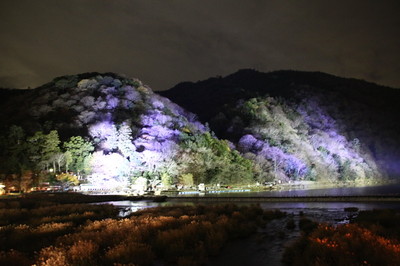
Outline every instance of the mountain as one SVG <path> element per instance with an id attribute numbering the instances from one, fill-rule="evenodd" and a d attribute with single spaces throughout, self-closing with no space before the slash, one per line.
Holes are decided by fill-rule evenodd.
<path id="1" fill-rule="evenodd" d="M 369 184 L 400 176 L 399 105 L 400 91 L 359 80 L 342 78 L 318 72 L 281 71 L 263 73 L 252 70 L 241 70 L 231 75 L 192 83 L 182 83 L 167 91 L 155 93 L 138 79 L 126 78 L 113 73 L 87 73 L 59 77 L 35 89 L 17 90 L 0 89 L 0 178 L 7 188 L 26 190 L 42 181 L 65 186 L 78 182 L 91 184 L 97 189 L 116 191 L 141 191 L 147 186 L 168 188 L 180 186 L 189 187 L 204 183 L 208 185 L 244 185 L 269 182 L 286 183 L 302 180 L 339 185 Z"/>
<path id="2" fill-rule="evenodd" d="M 224 77 L 217 77 L 194 83 L 190 82 L 181 83 L 170 89 L 159 93 L 188 110 L 196 114 L 203 123 L 207 122 L 218 137 L 227 139 L 236 145 L 238 150 L 257 165 L 265 175 L 264 179 L 288 181 L 295 179 L 318 180 L 332 182 L 352 181 L 367 182 L 385 177 L 400 177 L 400 123 L 398 119 L 400 112 L 400 90 L 381 86 L 361 80 L 342 78 L 319 72 L 279 71 L 264 73 L 249 69 L 245 69 Z"/>
<path id="3" fill-rule="evenodd" d="M 169 187 L 175 184 L 186 186 L 202 183 L 235 184 L 253 182 L 254 174 L 252 162 L 244 158 L 236 151 L 231 149 L 228 142 L 215 138 L 206 126 L 196 120 L 194 115 L 186 111 L 166 98 L 154 93 L 151 89 L 138 80 L 125 78 L 112 73 L 86 73 L 77 75 L 59 77 L 38 88 L 21 91 L 0 91 L 3 96 L 2 103 L 0 134 L 0 176 L 9 187 L 13 186 L 23 190 L 42 181 L 58 182 L 75 180 L 74 176 L 81 178 L 85 177 L 89 183 L 97 187 L 118 190 L 130 190 L 142 183 L 144 178 L 153 186 Z"/>

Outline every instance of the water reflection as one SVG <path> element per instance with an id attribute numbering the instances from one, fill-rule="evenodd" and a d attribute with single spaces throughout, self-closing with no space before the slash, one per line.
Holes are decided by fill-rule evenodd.
<path id="1" fill-rule="evenodd" d="M 301 213 L 315 221 L 320 222 L 325 222 L 333 224 L 348 223 L 350 220 L 358 215 L 358 211 L 378 209 L 400 209 L 400 205 L 396 202 L 266 202 L 259 205 L 265 210 L 278 209 L 289 214 L 299 215 Z M 347 210 L 351 207 L 353 210 L 349 211 Z"/>
<path id="2" fill-rule="evenodd" d="M 166 206 L 181 206 L 194 205 L 194 203 L 188 202 L 181 203 L 169 202 L 156 202 L 143 200 L 139 201 L 132 201 L 127 200 L 123 201 L 113 201 L 103 202 L 99 204 L 111 204 L 119 208 L 120 210 L 119 216 L 121 217 L 125 217 L 137 211 L 148 208 Z"/>
<path id="3" fill-rule="evenodd" d="M 356 208 L 360 210 L 387 209 L 400 209 L 400 204 L 397 202 L 301 202 L 298 201 L 294 202 L 256 202 L 265 210 L 270 210 L 277 209 L 289 213 L 297 215 L 301 213 L 319 222 L 342 223 L 348 222 L 349 218 L 358 213 L 350 213 L 344 208 Z M 391 185 L 368 187 L 357 187 L 337 188 L 321 189 L 303 190 L 281 191 L 274 191 L 251 193 L 227 193 L 213 196 L 220 197 L 232 196 L 259 197 L 291 197 L 314 196 L 355 196 L 378 195 L 391 195 L 400 196 L 400 184 L 393 184 Z M 222 202 L 202 202 L 198 203 L 187 201 L 176 201 L 156 202 L 143 200 L 141 201 L 112 201 L 104 203 L 112 204 L 120 208 L 120 216 L 125 217 L 139 210 L 147 208 L 163 206 L 176 206 L 202 204 L 227 204 Z M 235 201 L 234 203 L 240 205 L 248 205 L 252 202 L 241 202 Z"/>
<path id="4" fill-rule="evenodd" d="M 227 193 L 214 196 L 221 197 L 225 196 L 232 197 L 232 196 L 239 197 L 279 197 L 294 197 L 317 196 L 374 196 L 387 195 L 400 196 L 400 184 L 392 184 L 388 185 L 377 186 L 361 187 L 350 187 L 330 188 L 318 189 L 296 190 L 267 191 L 261 192 Z M 209 197 L 214 195 L 210 194 Z"/>
<path id="5" fill-rule="evenodd" d="M 339 223 L 348 223 L 351 218 L 358 214 L 358 212 L 363 210 L 384 209 L 400 209 L 400 204 L 396 202 L 260 202 L 259 205 L 263 210 L 278 210 L 297 216 L 304 215 L 318 222 Z M 112 204 L 120 208 L 119 217 L 125 217 L 139 210 L 153 207 L 168 206 L 192 206 L 196 204 L 227 204 L 222 202 L 203 202 L 199 203 L 189 202 L 169 202 L 137 201 L 112 201 L 104 203 Z M 247 205 L 254 204 L 256 203 L 244 202 L 234 202 L 238 205 Z M 347 208 L 352 208 L 358 210 L 358 211 L 346 211 Z"/>

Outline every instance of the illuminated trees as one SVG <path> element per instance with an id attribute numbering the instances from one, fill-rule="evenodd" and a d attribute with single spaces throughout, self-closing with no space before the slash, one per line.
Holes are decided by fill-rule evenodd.
<path id="1" fill-rule="evenodd" d="M 140 93 L 131 86 L 125 86 L 121 89 L 126 93 L 124 93 L 124 97 L 128 100 L 134 102 L 140 101 L 141 100 L 141 96 Z"/>
<path id="2" fill-rule="evenodd" d="M 118 105 L 119 101 L 119 99 L 112 95 L 107 95 L 106 100 L 107 104 L 106 108 L 111 110 L 115 109 Z"/>
<path id="3" fill-rule="evenodd" d="M 54 130 L 45 135 L 42 131 L 38 131 L 32 136 L 26 136 L 22 129 L 19 127 L 14 126 L 10 128 L 10 132 L 7 144 L 3 148 L 2 153 L 7 156 L 2 157 L 2 172 L 14 177 L 15 181 L 22 190 L 27 190 L 34 182 L 38 182 L 39 172 L 44 170 L 48 171 L 51 169 L 60 171 L 61 166 L 64 162 L 64 156 L 59 147 L 60 143 L 58 132 Z"/>
<path id="4" fill-rule="evenodd" d="M 180 177 L 179 182 L 183 185 L 189 187 L 193 186 L 194 182 L 193 181 L 193 174 L 191 173 L 185 173 L 187 174 L 182 174 Z"/>
<path id="5" fill-rule="evenodd" d="M 68 173 L 62 173 L 57 175 L 56 176 L 56 180 L 60 181 L 63 187 L 67 188 L 68 187 L 71 185 L 78 185 L 79 183 L 78 177 L 75 175 Z"/>
<path id="6" fill-rule="evenodd" d="M 3 154 L 11 155 L 8 164 L 20 172 L 24 169 L 33 169 L 48 177 L 63 171 L 72 171 L 80 177 L 86 177 L 95 184 L 100 182 L 122 186 L 129 186 L 129 182 L 145 176 L 154 184 L 161 182 L 167 187 L 183 180 L 186 185 L 199 182 L 214 183 L 232 183 L 253 182 L 252 166 L 249 160 L 243 159 L 239 153 L 232 151 L 227 142 L 218 140 L 208 132 L 208 128 L 198 122 L 196 116 L 187 112 L 167 99 L 157 95 L 138 81 L 122 79 L 112 75 L 91 75 L 87 74 L 56 79 L 53 83 L 47 84 L 38 92 L 38 96 L 32 100 L 35 119 L 54 122 L 46 126 L 37 123 L 27 138 L 20 129 L 13 128 L 14 132 L 10 136 L 13 144 L 20 142 L 21 146 L 16 145 Z M 59 139 L 56 127 L 66 131 L 61 132 L 63 143 Z M 184 145 L 186 137 L 193 139 Z M 84 136 L 87 130 L 88 136 Z"/>
<path id="7" fill-rule="evenodd" d="M 239 147 L 241 151 L 246 152 L 252 151 L 254 147 L 253 147 L 258 140 L 254 136 L 250 134 L 245 134 L 247 135 L 242 136 L 239 141 L 238 143 L 238 147 Z"/>
<path id="8" fill-rule="evenodd" d="M 56 130 L 52 130 L 48 135 L 44 134 L 40 131 L 36 132 L 33 136 L 28 138 L 29 147 L 29 151 L 30 157 L 33 163 L 37 165 L 42 165 L 46 171 L 51 163 L 55 170 L 56 160 L 54 156 L 60 152 L 59 144 L 60 144 L 58 133 Z"/>
<path id="9" fill-rule="evenodd" d="M 338 121 L 332 118 L 332 108 L 322 105 L 318 97 L 306 97 L 292 102 L 285 99 L 265 95 L 254 97 L 250 94 L 220 109 L 213 123 L 219 123 L 218 134 L 234 143 L 218 139 L 206 125 L 200 124 L 195 114 L 191 114 L 167 99 L 156 94 L 136 80 L 127 80 L 110 73 L 105 75 L 91 73 L 57 79 L 32 93 L 30 100 L 33 122 L 26 127 L 29 132 L 27 137 L 21 128 L 13 127 L 0 141 L 2 163 L 0 167 L 4 173 L 20 173 L 24 170 L 46 171 L 52 168 L 58 172 L 71 170 L 90 178 L 91 182 L 97 182 L 95 176 L 123 182 L 144 177 L 155 183 L 163 182 L 167 186 L 181 183 L 188 185 L 201 183 L 212 184 L 247 184 L 255 182 L 277 181 L 290 182 L 294 180 L 318 180 L 336 182 L 365 180 L 379 172 L 377 166 L 371 162 L 373 158 L 357 135 L 344 132 Z M 53 130 L 57 128 L 64 143 L 60 143 L 57 132 Z M 121 166 L 113 166 L 108 162 L 115 162 Z M 52 122 L 44 124 L 43 120 Z"/>
<path id="10" fill-rule="evenodd" d="M 71 137 L 69 141 L 64 143 L 63 145 L 67 152 L 69 152 L 71 155 L 72 160 L 69 166 L 71 170 L 79 174 L 79 173 L 84 172 L 84 173 L 89 171 L 88 166 L 91 153 L 94 149 L 94 148 L 91 142 L 87 141 L 86 141 L 80 136 L 73 136 L 75 137 Z"/>
<path id="11" fill-rule="evenodd" d="M 105 121 L 92 125 L 89 129 L 89 134 L 99 146 L 107 152 L 113 151 L 114 150 L 119 152 L 126 158 L 131 157 L 133 159 L 136 148 L 132 142 L 133 137 L 132 129 L 127 123 L 123 123 L 119 126 L 109 122 Z"/>
<path id="12" fill-rule="evenodd" d="M 58 172 L 61 172 L 61 166 L 65 165 L 66 163 L 66 157 L 65 153 L 60 152 L 56 152 L 58 153 L 55 153 L 51 156 L 50 161 L 54 163 L 54 169 L 55 171 L 58 170 Z M 55 165 L 57 165 L 57 169 L 55 166 Z"/>
<path id="13" fill-rule="evenodd" d="M 90 160 L 90 166 L 93 170 L 90 176 L 89 181 L 94 184 L 100 186 L 110 189 L 114 189 L 118 187 L 122 189 L 128 187 L 130 168 L 129 161 L 118 153 L 111 153 L 106 155 L 101 151 L 96 151 L 92 156 Z"/>
<path id="14" fill-rule="evenodd" d="M 224 115 L 230 121 L 225 127 L 226 132 L 238 139 L 237 147 L 240 152 L 247 153 L 246 158 L 252 158 L 257 165 L 257 169 L 270 174 L 258 174 L 259 179 L 262 175 L 268 180 L 272 174 L 276 179 L 287 182 L 293 180 L 320 180 L 333 182 L 342 181 L 362 181 L 374 175 L 379 175 L 377 167 L 370 156 L 362 152 L 363 148 L 358 139 L 351 141 L 340 130 L 337 122 L 330 115 L 326 106 L 322 105 L 318 97 L 304 97 L 300 102 L 292 102 L 266 96 L 253 98 L 246 101 L 239 100 L 234 109 L 229 109 Z M 241 128 L 236 122 L 238 116 L 244 122 Z M 235 133 L 230 132 L 235 129 Z"/>
<path id="15" fill-rule="evenodd" d="M 208 132 L 200 135 L 190 136 L 183 134 L 182 150 L 176 160 L 182 172 L 193 176 L 193 182 L 196 184 L 202 183 L 223 184 L 246 184 L 254 182 L 254 178 L 253 165 L 251 161 L 242 157 L 237 151 L 231 149 L 226 141 L 216 139 Z"/>
<path id="16" fill-rule="evenodd" d="M 81 123 L 84 124 L 88 124 L 93 121 L 96 115 L 95 112 L 91 111 L 84 110 L 86 111 L 82 111 L 78 117 Z"/>
<path id="17" fill-rule="evenodd" d="M 94 97 L 92 96 L 87 96 L 83 97 L 80 101 L 85 107 L 89 107 L 88 108 L 93 106 L 95 102 Z"/>
<path id="18" fill-rule="evenodd" d="M 131 128 L 128 124 L 124 123 L 119 127 L 117 134 L 117 145 L 118 149 L 122 154 L 125 158 L 129 158 L 130 160 L 134 160 L 134 153 L 136 149 L 132 142 L 132 130 Z"/>
<path id="19" fill-rule="evenodd" d="M 50 133 L 45 136 L 44 149 L 43 153 L 44 153 L 46 157 L 48 157 L 53 154 L 58 153 L 60 150 L 59 146 L 60 142 L 58 132 L 55 130 L 51 130 Z"/>

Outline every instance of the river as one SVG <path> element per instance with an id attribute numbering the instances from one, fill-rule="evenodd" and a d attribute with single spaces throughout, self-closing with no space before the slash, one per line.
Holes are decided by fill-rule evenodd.
<path id="1" fill-rule="evenodd" d="M 393 183 L 395 184 L 390 184 L 378 186 L 352 187 L 336 187 L 332 188 L 310 189 L 301 189 L 283 190 L 277 191 L 277 190 L 258 192 L 250 192 L 230 193 L 210 194 L 206 196 L 215 196 L 219 197 L 223 196 L 236 197 L 296 197 L 319 196 L 383 196 L 400 196 L 400 183 Z"/>
<path id="2" fill-rule="evenodd" d="M 108 202 L 121 208 L 120 216 L 123 217 L 128 215 L 141 209 L 162 206 L 174 206 L 202 204 L 226 204 L 229 200 L 225 201 L 220 198 L 227 197 L 293 197 L 297 199 L 291 202 L 283 201 L 241 201 L 235 200 L 235 204 L 243 205 L 258 204 L 263 210 L 279 210 L 289 214 L 284 218 L 271 221 L 266 228 L 259 229 L 259 233 L 246 239 L 229 243 L 219 255 L 210 259 L 208 265 L 212 266 L 221 265 L 282 265 L 281 258 L 286 246 L 296 240 L 301 234 L 300 230 L 297 226 L 294 230 L 289 230 L 286 226 L 288 220 L 293 219 L 297 225 L 302 217 L 306 217 L 317 222 L 324 222 L 332 224 L 338 224 L 349 223 L 350 220 L 358 215 L 359 211 L 365 210 L 382 209 L 400 209 L 400 205 L 399 201 L 383 201 L 349 202 L 341 201 L 335 202 L 301 201 L 301 197 L 336 196 L 342 197 L 349 196 L 400 196 L 400 184 L 371 187 L 354 187 L 299 190 L 273 191 L 253 193 L 252 192 L 234 193 L 223 193 L 212 196 L 219 197 L 217 201 L 190 201 L 190 198 L 181 197 L 177 200 L 168 200 L 160 203 L 148 200 L 138 201 L 120 201 Z"/>
<path id="3" fill-rule="evenodd" d="M 364 202 L 345 202 L 341 201 L 335 202 L 303 202 L 298 197 L 331 196 L 337 196 L 341 197 L 346 196 L 400 196 L 400 184 L 392 184 L 392 185 L 361 187 L 330 188 L 320 189 L 298 190 L 273 191 L 257 192 L 228 193 L 214 194 L 209 196 L 215 197 L 219 197 L 219 201 L 224 197 L 293 197 L 297 200 L 293 202 L 268 202 L 258 201 L 254 203 L 258 204 L 265 210 L 277 209 L 292 214 L 296 214 L 303 213 L 309 217 L 319 222 L 340 223 L 347 223 L 352 216 L 357 215 L 357 212 L 346 212 L 345 208 L 353 207 L 359 210 L 386 209 L 400 209 L 400 202 L 376 202 L 372 201 Z M 106 202 L 121 207 L 121 216 L 126 216 L 135 211 L 146 208 L 162 206 L 170 206 L 189 205 L 200 204 L 197 202 L 193 202 L 183 197 L 177 201 L 156 202 L 144 200 L 140 201 L 120 201 Z M 252 204 L 252 201 L 241 202 L 239 200 L 234 203 L 242 205 Z M 199 201 L 203 204 L 216 204 L 218 203 L 211 201 L 203 202 Z M 218 204 L 226 204 L 223 201 Z"/>

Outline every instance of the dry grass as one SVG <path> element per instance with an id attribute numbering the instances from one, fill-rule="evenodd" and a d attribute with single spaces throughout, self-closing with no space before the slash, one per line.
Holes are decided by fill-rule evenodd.
<path id="1" fill-rule="evenodd" d="M 300 239 L 294 244 L 286 249 L 283 258 L 283 262 L 287 265 L 400 265 L 400 244 L 398 236 L 398 226 L 394 226 L 399 218 L 399 214 L 394 211 L 378 210 L 380 211 L 368 211 L 361 214 L 357 219 L 358 223 L 334 226 L 321 224 L 312 230 L 306 231 Z"/>
<path id="2" fill-rule="evenodd" d="M 8 209 L 3 211 L 3 221 L 8 219 L 26 222 L 11 224 L 0 228 L 1 245 L 0 264 L 5 265 L 17 260 L 19 265 L 150 265 L 156 262 L 184 265 L 201 265 L 206 263 L 209 257 L 218 254 L 228 241 L 239 238 L 245 237 L 255 232 L 258 226 L 264 226 L 269 220 L 282 217 L 284 214 L 280 212 L 265 212 L 258 206 L 250 206 L 240 207 L 231 204 L 225 205 L 187 207 L 189 206 L 175 207 L 154 208 L 140 211 L 127 218 L 116 218 L 110 206 L 99 205 L 75 204 L 50 206 L 27 210 Z M 32 217 L 26 218 L 27 213 Z"/>

